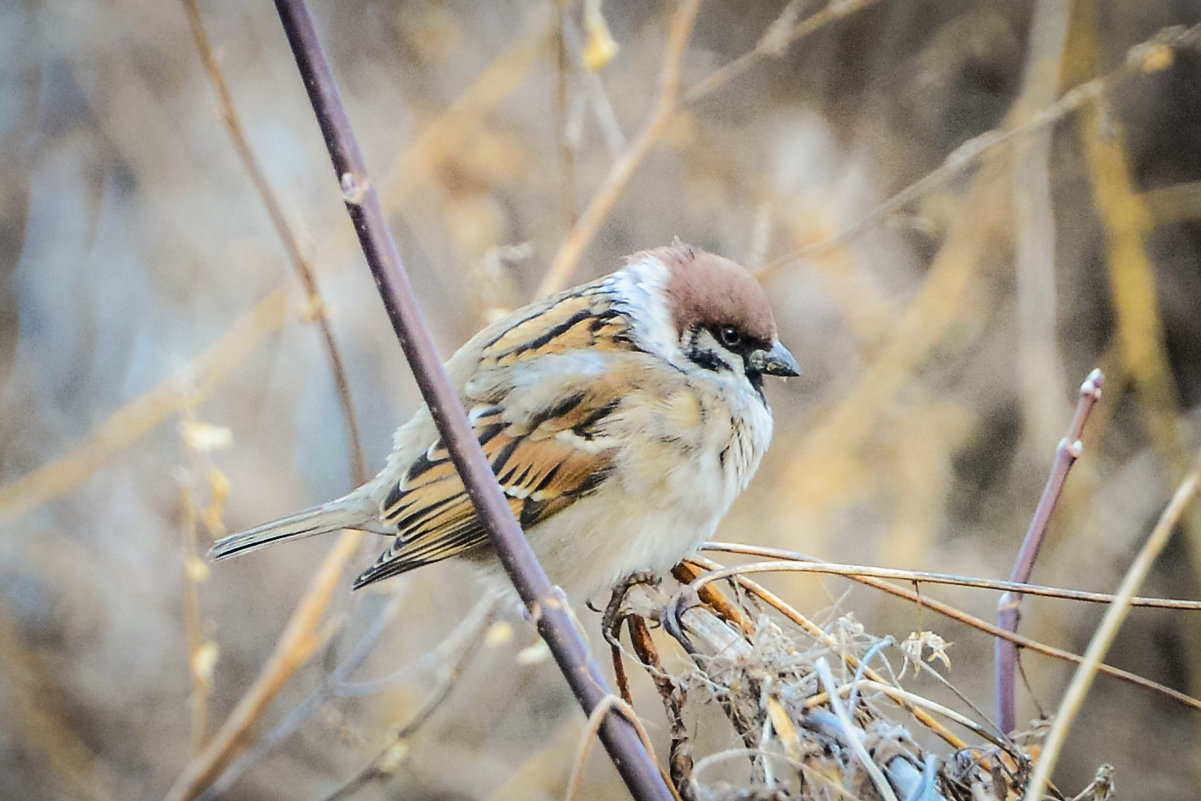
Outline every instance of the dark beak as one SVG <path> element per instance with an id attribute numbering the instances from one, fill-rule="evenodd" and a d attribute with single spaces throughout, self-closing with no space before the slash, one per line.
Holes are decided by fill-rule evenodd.
<path id="1" fill-rule="evenodd" d="M 770 350 L 756 350 L 750 356 L 751 367 L 763 374 L 785 377 L 792 377 L 801 375 L 801 369 L 794 358 L 787 349 L 777 341 Z"/>

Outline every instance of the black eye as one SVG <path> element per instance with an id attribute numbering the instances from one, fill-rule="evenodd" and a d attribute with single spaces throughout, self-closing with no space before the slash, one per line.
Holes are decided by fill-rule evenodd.
<path id="1" fill-rule="evenodd" d="M 738 330 L 732 327 L 727 326 L 719 328 L 718 333 L 719 339 L 724 346 L 731 349 L 738 348 L 742 343 L 742 335 Z"/>

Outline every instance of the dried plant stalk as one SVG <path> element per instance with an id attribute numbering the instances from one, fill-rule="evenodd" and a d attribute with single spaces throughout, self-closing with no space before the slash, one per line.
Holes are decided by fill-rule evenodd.
<path id="1" fill-rule="evenodd" d="M 626 597 L 631 643 L 659 692 L 674 742 L 687 748 L 686 756 L 672 762 L 672 779 L 682 798 L 711 801 L 739 798 L 858 799 L 923 799 L 927 801 L 977 801 L 981 798 L 1012 798 L 1028 789 L 1033 756 L 971 710 L 961 712 L 903 687 L 889 659 L 899 654 L 891 639 L 875 637 L 849 614 L 814 629 L 800 628 L 788 622 L 796 610 L 783 619 L 760 610 L 749 594 L 722 601 L 751 623 L 749 630 L 729 621 L 729 608 L 721 612 L 698 599 L 682 609 L 660 589 L 638 584 Z M 666 666 L 646 628 L 645 617 L 666 619 L 678 615 L 678 638 L 691 658 L 692 668 Z M 724 750 L 696 752 L 705 705 L 719 705 L 730 723 L 732 744 Z M 975 744 L 956 738 L 942 749 L 920 744 L 914 732 L 922 728 L 941 729 L 934 716 L 978 739 Z M 1075 798 L 1104 799 L 1106 787 L 1095 783 Z M 917 655 L 903 654 L 904 660 L 920 671 L 929 671 Z M 708 774 L 724 766 L 727 780 L 711 779 Z M 703 739 L 713 742 L 711 726 Z"/>
<path id="2" fill-rule="evenodd" d="M 333 593 L 341 584 L 343 568 L 356 553 L 362 538 L 362 532 L 347 531 L 341 535 L 310 583 L 264 667 L 204 750 L 189 762 L 165 797 L 165 801 L 190 801 L 209 785 L 244 747 L 252 726 L 298 668 L 308 660 L 322 642 L 317 632 L 321 619 Z"/>
<path id="3" fill-rule="evenodd" d="M 1196 494 L 1201 478 L 1201 456 L 1200 454 L 1127 571 L 1119 588 L 1114 603 L 1110 606 L 1094 634 L 1081 664 L 1074 675 L 1055 716 L 1043 747 L 1043 751 L 1025 797 L 1027 801 L 1038 801 L 1047 785 L 1071 726 L 1097 673 L 1102 660 L 1109 649 L 1130 609 L 1130 600 L 1145 579 L 1155 561 L 1169 541 L 1173 531 Z"/>
<path id="4" fill-rule="evenodd" d="M 171 376 L 114 412 L 68 454 L 0 487 L 0 523 L 8 522 L 72 490 L 109 463 L 112 457 L 171 417 L 185 401 L 195 402 L 211 394 L 233 369 L 289 319 L 288 289 L 281 287 L 259 302 L 231 326 L 227 332 L 178 375 Z"/>

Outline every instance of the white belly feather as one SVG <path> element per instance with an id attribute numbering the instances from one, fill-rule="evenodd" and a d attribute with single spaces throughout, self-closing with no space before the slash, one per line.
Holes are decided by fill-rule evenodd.
<path id="1" fill-rule="evenodd" d="M 612 475 L 592 494 L 525 533 L 553 583 L 572 588 L 583 598 L 604 590 L 635 571 L 665 572 L 712 535 L 722 517 L 753 476 L 771 439 L 772 416 L 757 397 L 745 398 L 745 392 L 709 401 L 703 411 L 693 392 L 676 395 L 671 402 L 647 408 L 647 413 L 626 421 L 639 446 L 622 450 Z"/>

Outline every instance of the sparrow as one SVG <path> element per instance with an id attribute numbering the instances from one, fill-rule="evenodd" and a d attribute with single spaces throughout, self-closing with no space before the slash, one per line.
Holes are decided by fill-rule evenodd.
<path id="1" fill-rule="evenodd" d="M 772 437 L 773 419 L 763 391 L 763 376 L 798 376 L 798 363 L 779 341 L 768 297 L 752 275 L 734 261 L 679 243 L 633 254 L 617 272 L 530 304 L 478 332 L 451 357 L 445 367 L 513 512 L 549 577 L 570 596 L 587 598 L 636 573 L 666 571 L 706 540 L 757 469 Z M 508 583 L 426 406 L 395 431 L 393 450 L 377 477 L 343 497 L 219 540 L 209 553 L 218 560 L 278 542 L 351 528 L 395 536 L 389 548 L 353 583 L 356 589 L 450 557 L 463 557 L 481 567 L 487 581 Z"/>

